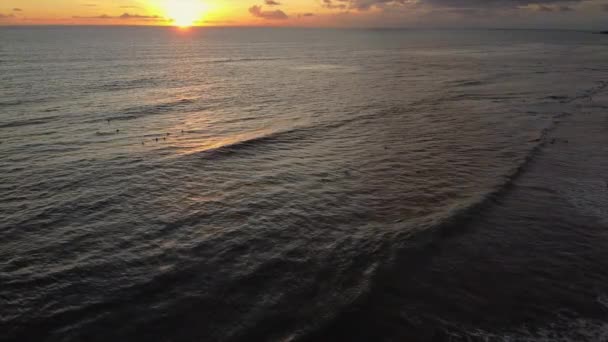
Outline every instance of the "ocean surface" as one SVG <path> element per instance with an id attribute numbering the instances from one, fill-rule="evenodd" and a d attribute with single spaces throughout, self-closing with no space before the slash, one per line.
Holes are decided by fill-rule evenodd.
<path id="1" fill-rule="evenodd" d="M 64 27 L 0 27 L 0 341 L 607 341 L 608 333 L 608 38 L 587 32 L 506 30 L 474 31 L 268 29 L 203 29 Z"/>

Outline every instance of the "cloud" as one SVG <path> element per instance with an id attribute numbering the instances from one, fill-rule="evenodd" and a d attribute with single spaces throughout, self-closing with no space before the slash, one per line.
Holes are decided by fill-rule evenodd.
<path id="1" fill-rule="evenodd" d="M 106 14 L 102 14 L 97 16 L 73 16 L 73 18 L 78 19 L 114 19 L 133 20 L 131 19 L 140 20 L 163 20 L 165 19 L 161 17 L 156 15 L 151 16 L 147 15 L 132 14 L 128 13 L 123 13 L 122 15 L 118 16 L 111 16 Z"/>
<path id="2" fill-rule="evenodd" d="M 543 5 L 539 5 L 541 6 L 538 6 L 537 10 L 543 12 L 553 12 L 554 10 L 554 8 L 549 6 Z"/>
<path id="3" fill-rule="evenodd" d="M 277 1 L 273 0 L 265 0 L 265 4 L 269 6 L 276 6 L 281 5 L 281 3 Z"/>
<path id="4" fill-rule="evenodd" d="M 443 7 L 460 8 L 515 8 L 533 5 L 543 6 L 544 5 L 550 5 L 562 3 L 579 3 L 586 0 L 423 0 L 423 2 L 431 5 Z"/>
<path id="5" fill-rule="evenodd" d="M 313 13 L 299 13 L 301 14 L 297 14 L 297 18 L 299 19 L 304 18 L 308 18 L 313 17 L 316 15 Z"/>
<path id="6" fill-rule="evenodd" d="M 255 6 L 250 7 L 249 9 L 249 13 L 256 17 L 257 17 L 269 20 L 283 20 L 288 19 L 288 17 L 284 12 L 280 10 L 268 11 L 263 11 L 261 6 L 253 5 Z"/>
<path id="7" fill-rule="evenodd" d="M 399 6 L 412 5 L 426 1 L 424 0 L 419 1 L 413 0 L 322 0 L 323 7 L 331 9 L 338 9 L 342 10 L 347 9 L 353 9 L 361 11 L 365 11 L 375 7 L 378 8 L 383 8 L 391 6 Z"/>
<path id="8" fill-rule="evenodd" d="M 24 11 L 20 8 L 13 8 L 12 11 L 17 12 L 21 12 Z"/>
<path id="9" fill-rule="evenodd" d="M 570 12 L 575 11 L 573 8 L 565 5 L 544 5 L 540 4 L 542 5 L 535 5 L 531 7 L 529 8 L 540 12 Z"/>
<path id="10" fill-rule="evenodd" d="M 15 16 L 12 14 L 6 14 L 0 13 L 0 19 L 8 18 L 12 18 Z"/>
<path id="11" fill-rule="evenodd" d="M 163 18 L 157 15 L 150 16 L 146 15 L 131 14 L 127 13 L 124 13 L 118 17 L 121 19 L 161 19 Z"/>
<path id="12" fill-rule="evenodd" d="M 343 10 L 347 8 L 350 1 L 346 0 L 323 0 L 322 3 L 323 3 L 323 7 L 331 9 L 338 9 Z"/>
<path id="13" fill-rule="evenodd" d="M 350 9 L 361 11 L 366 11 L 373 8 L 404 7 L 409 6 L 420 7 L 426 5 L 435 8 L 452 8 L 469 9 L 473 10 L 480 9 L 498 9 L 519 8 L 523 7 L 534 6 L 538 9 L 544 8 L 548 11 L 559 11 L 564 12 L 573 10 L 572 8 L 562 4 L 569 4 L 580 3 L 588 0 L 322 0 L 322 6 L 326 8 L 343 10 Z"/>
<path id="14" fill-rule="evenodd" d="M 117 18 L 104 14 L 96 16 L 74 16 L 71 18 L 78 19 L 108 19 Z"/>

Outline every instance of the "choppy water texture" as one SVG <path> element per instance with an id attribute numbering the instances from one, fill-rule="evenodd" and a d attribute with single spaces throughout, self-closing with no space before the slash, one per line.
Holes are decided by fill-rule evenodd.
<path id="1" fill-rule="evenodd" d="M 521 341 L 603 341 L 608 339 L 608 82 L 608 39 L 584 32 L 231 29 L 178 30 L 154 28 L 0 28 L 0 339 L 20 341 L 389 341 Z"/>

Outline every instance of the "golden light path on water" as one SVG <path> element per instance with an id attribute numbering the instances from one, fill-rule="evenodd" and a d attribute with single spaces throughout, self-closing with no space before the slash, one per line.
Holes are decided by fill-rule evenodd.
<path id="1" fill-rule="evenodd" d="M 211 152 L 230 147 L 235 145 L 262 138 L 277 132 L 268 129 L 263 131 L 263 129 L 254 131 L 217 138 L 212 139 L 198 138 L 192 138 L 180 140 L 176 140 L 172 142 L 172 146 L 178 150 L 177 155 L 188 155 L 207 152 Z"/>

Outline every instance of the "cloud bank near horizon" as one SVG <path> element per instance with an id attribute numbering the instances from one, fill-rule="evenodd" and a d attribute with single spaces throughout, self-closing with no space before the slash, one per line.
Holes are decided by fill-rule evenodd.
<path id="1" fill-rule="evenodd" d="M 478 26 L 491 27 L 586 28 L 595 26 L 608 25 L 604 17 L 608 11 L 608 0 L 229 0 L 203 0 L 214 8 L 228 8 L 220 14 L 212 13 L 199 23 L 231 23 L 238 25 L 323 26 L 354 27 L 456 27 L 460 26 L 473 27 Z M 116 0 L 110 4 L 99 0 L 93 0 L 83 3 L 76 0 L 57 0 L 58 6 L 44 6 L 42 0 L 6 0 L 6 4 L 0 6 L 0 24 L 15 23 L 36 23 L 50 20 L 59 22 L 72 20 L 71 23 L 107 23 L 120 25 L 122 23 L 147 25 L 152 24 L 166 25 L 171 23 L 163 13 L 154 12 L 148 5 L 156 0 Z M 62 16 L 57 12 L 59 7 L 72 14 Z"/>

